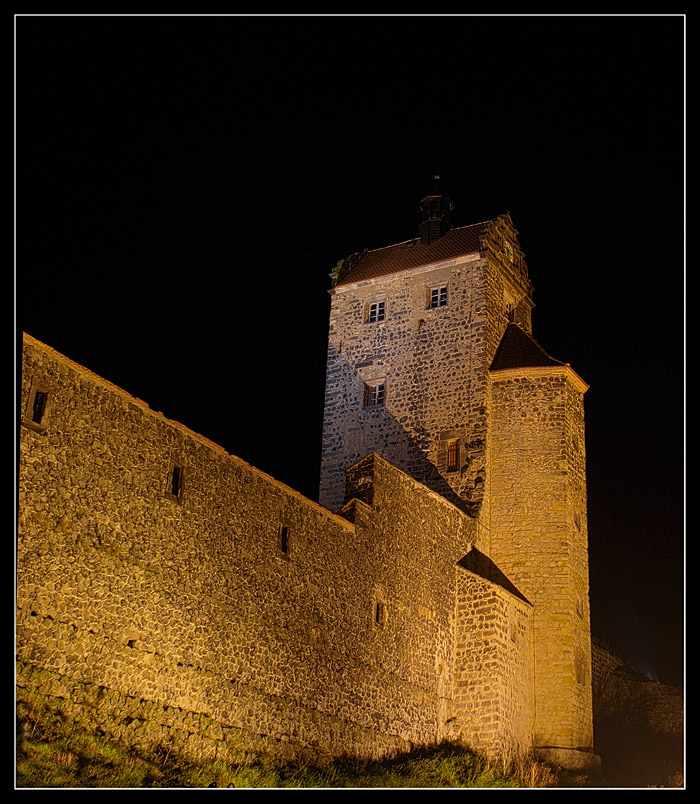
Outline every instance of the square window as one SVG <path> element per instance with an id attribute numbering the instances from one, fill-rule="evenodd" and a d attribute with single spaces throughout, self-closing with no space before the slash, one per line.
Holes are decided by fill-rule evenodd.
<path id="1" fill-rule="evenodd" d="M 447 285 L 442 285 L 442 286 L 431 288 L 429 294 L 428 305 L 429 309 L 433 309 L 446 306 L 448 301 L 448 290 Z"/>
<path id="2" fill-rule="evenodd" d="M 386 302 L 383 300 L 369 303 L 366 309 L 366 323 L 377 323 L 385 320 L 386 312 Z"/>
<path id="3" fill-rule="evenodd" d="M 364 407 L 370 407 L 383 406 L 385 403 L 386 391 L 386 387 L 384 382 L 376 384 L 365 384 L 364 389 Z"/>

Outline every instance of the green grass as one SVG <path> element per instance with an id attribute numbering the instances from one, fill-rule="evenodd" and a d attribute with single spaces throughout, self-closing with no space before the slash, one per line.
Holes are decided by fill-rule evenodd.
<path id="1" fill-rule="evenodd" d="M 506 766 L 502 763 L 490 762 L 456 745 L 446 744 L 379 761 L 337 759 L 323 764 L 301 763 L 279 763 L 272 760 L 263 760 L 249 764 L 235 764 L 217 761 L 199 763 L 186 760 L 164 748 L 146 754 L 119 745 L 97 734 L 79 728 L 57 712 L 29 710 L 20 706 L 18 710 L 18 733 L 16 763 L 16 785 L 20 788 L 197 788 L 221 787 L 242 788 L 382 788 L 435 788 L 552 787 L 557 780 L 547 767 L 528 761 Z"/>

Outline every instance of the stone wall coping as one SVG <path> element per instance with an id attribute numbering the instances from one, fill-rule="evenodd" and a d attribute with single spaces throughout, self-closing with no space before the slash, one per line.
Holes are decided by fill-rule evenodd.
<path id="1" fill-rule="evenodd" d="M 425 494 L 444 507 L 453 511 L 462 518 L 472 523 L 474 522 L 474 518 L 470 516 L 456 506 L 440 494 L 414 478 L 395 465 L 390 461 L 378 453 L 374 452 L 366 455 L 354 463 L 350 469 L 367 459 L 371 454 L 376 462 L 386 465 L 392 470 L 400 474 L 415 487 L 420 489 L 422 494 Z"/>
<path id="2" fill-rule="evenodd" d="M 151 409 L 147 403 L 67 357 L 51 347 L 43 343 L 27 333 L 23 333 L 23 342 L 28 345 L 46 353 L 56 360 L 65 364 L 78 373 L 126 399 L 131 403 L 142 409 L 144 413 L 160 420 L 207 447 L 222 454 L 227 458 L 247 468 L 301 502 L 303 502 L 327 516 L 351 532 L 355 531 L 354 524 L 309 498 L 263 471 L 253 466 L 237 456 L 229 453 L 222 447 L 209 439 L 177 421 L 167 418 L 160 412 Z"/>
<path id="3" fill-rule="evenodd" d="M 479 580 L 487 584 L 498 592 L 502 592 L 526 610 L 534 611 L 535 605 L 521 595 L 515 593 L 496 581 L 484 576 L 478 572 L 462 565 L 458 562 L 456 566 L 457 571 L 466 574 Z"/>

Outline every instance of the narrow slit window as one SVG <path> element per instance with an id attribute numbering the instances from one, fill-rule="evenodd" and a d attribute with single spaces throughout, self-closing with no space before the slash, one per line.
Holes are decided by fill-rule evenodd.
<path id="1" fill-rule="evenodd" d="M 289 555 L 289 548 L 290 530 L 288 526 L 282 525 L 279 532 L 279 547 L 282 554 L 286 556 Z"/>
<path id="2" fill-rule="evenodd" d="M 41 424 L 43 420 L 46 410 L 46 406 L 48 398 L 48 392 L 36 391 L 33 400 L 31 418 L 33 423 Z"/>
<path id="3" fill-rule="evenodd" d="M 49 391 L 43 383 L 36 382 L 32 384 L 21 419 L 22 425 L 35 432 L 43 432 L 47 429 L 47 425 L 50 409 L 53 403 L 50 400 L 50 395 Z"/>
<path id="4" fill-rule="evenodd" d="M 175 498 L 180 499 L 183 485 L 183 467 L 176 465 L 174 465 L 171 472 L 169 493 Z"/>
<path id="5" fill-rule="evenodd" d="M 386 615 L 385 604 L 380 601 L 375 601 L 374 612 L 374 625 L 379 628 L 381 628 L 385 625 Z"/>
<path id="6" fill-rule="evenodd" d="M 447 449 L 447 467 L 448 471 L 456 471 L 459 465 L 458 456 L 459 451 L 458 448 L 458 440 L 452 440 L 448 442 Z"/>

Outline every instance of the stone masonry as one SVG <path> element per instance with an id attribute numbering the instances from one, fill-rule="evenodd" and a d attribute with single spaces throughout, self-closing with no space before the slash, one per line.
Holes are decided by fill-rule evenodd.
<path id="1" fill-rule="evenodd" d="M 531 336 L 532 287 L 515 229 L 508 214 L 494 220 L 451 230 L 441 217 L 439 234 L 409 241 L 350 258 L 336 267 L 332 289 L 320 501 L 334 511 L 348 498 L 345 471 L 366 452 L 376 452 L 453 503 L 476 523 L 476 548 L 490 558 L 522 599 L 535 608 L 531 626 L 534 652 L 532 722 L 518 731 L 541 756 L 566 764 L 587 765 L 593 755 L 590 630 L 583 395 L 588 387 L 568 365 L 549 356 Z M 438 218 L 450 206 L 436 193 L 421 204 Z M 381 387 L 380 405 L 370 395 L 375 387 Z M 504 733 L 488 740 L 509 743 Z M 474 742 L 474 731 L 462 730 Z"/>
<path id="2" fill-rule="evenodd" d="M 381 755 L 443 738 L 451 712 L 453 602 L 457 563 L 474 541 L 474 523 L 450 504 L 379 458 L 364 469 L 373 504 L 358 502 L 354 523 L 330 512 L 250 466 L 29 337 L 25 335 L 19 499 L 17 618 L 18 686 L 22 695 L 36 694 L 72 706 L 81 701 L 82 716 L 123 740 L 174 743 L 198 755 L 238 757 L 257 752 Z M 38 387 L 49 396 L 41 423 L 31 422 Z M 182 490 L 175 496 L 171 486 L 174 466 L 181 467 Z"/>
<path id="3" fill-rule="evenodd" d="M 460 739 L 491 756 L 533 751 L 565 767 L 593 766 L 583 395 L 586 387 L 569 366 L 549 357 L 531 337 L 532 287 L 509 215 L 470 227 L 426 226 L 421 239 L 341 260 L 333 274 L 320 506 L 25 334 L 23 351 L 17 545 L 17 698 L 28 705 L 51 705 L 130 744 L 171 745 L 192 755 L 238 759 L 267 751 L 282 757 L 344 755 L 377 757 L 446 739 Z M 429 208 L 443 212 L 440 197 Z"/>

